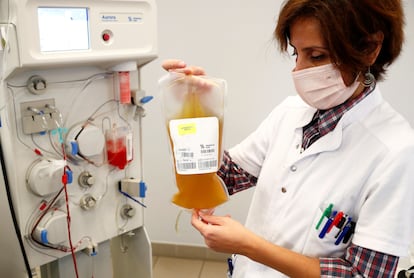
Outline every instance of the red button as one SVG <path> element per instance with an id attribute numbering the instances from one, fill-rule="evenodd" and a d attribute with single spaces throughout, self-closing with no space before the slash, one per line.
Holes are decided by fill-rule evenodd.
<path id="1" fill-rule="evenodd" d="M 108 33 L 104 33 L 102 36 L 103 40 L 105 41 L 109 41 L 110 39 L 110 35 Z"/>

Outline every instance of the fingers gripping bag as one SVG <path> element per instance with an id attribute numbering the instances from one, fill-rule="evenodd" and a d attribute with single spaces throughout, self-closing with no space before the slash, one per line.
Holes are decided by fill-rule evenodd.
<path id="1" fill-rule="evenodd" d="M 159 80 L 161 99 L 172 156 L 172 164 L 175 174 L 175 180 L 178 191 L 173 197 L 172 202 L 181 207 L 191 209 L 206 209 L 213 208 L 227 201 L 228 197 L 226 187 L 216 173 L 221 162 L 224 124 L 225 97 L 227 88 L 225 80 L 204 76 L 187 75 L 179 73 L 171 72 Z"/>

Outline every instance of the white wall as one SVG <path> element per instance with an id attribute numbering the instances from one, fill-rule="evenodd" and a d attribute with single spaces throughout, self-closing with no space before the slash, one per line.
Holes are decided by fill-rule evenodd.
<path id="1" fill-rule="evenodd" d="M 152 241 L 182 244 L 200 245 L 204 243 L 199 234 L 191 227 L 189 213 L 183 213 L 180 219 L 178 232 L 175 231 L 175 222 L 180 208 L 170 203 L 171 196 L 176 192 L 169 157 L 168 144 L 161 115 L 161 109 L 158 97 L 157 80 L 165 74 L 160 65 L 163 60 L 169 58 L 180 58 L 191 64 L 203 66 L 209 75 L 226 79 L 228 83 L 228 99 L 227 114 L 225 120 L 227 125 L 225 147 L 230 147 L 242 139 L 255 128 L 271 109 L 289 94 L 294 94 L 290 73 L 294 60 L 278 53 L 272 34 L 279 9 L 282 0 L 247 1 L 243 0 L 213 0 L 205 1 L 183 0 L 158 0 L 159 58 L 142 69 L 142 84 L 147 93 L 155 96 L 155 100 L 146 106 L 148 115 L 144 120 L 144 143 L 145 149 L 144 158 L 145 180 L 148 186 L 146 216 L 145 223 Z M 404 53 L 389 71 L 389 79 L 380 85 L 384 95 L 414 125 L 414 53 L 414 0 L 405 0 L 407 23 L 406 30 L 407 38 Z M 234 218 L 243 222 L 247 213 L 252 190 L 232 196 L 231 200 L 216 210 L 216 214 L 230 214 Z"/>

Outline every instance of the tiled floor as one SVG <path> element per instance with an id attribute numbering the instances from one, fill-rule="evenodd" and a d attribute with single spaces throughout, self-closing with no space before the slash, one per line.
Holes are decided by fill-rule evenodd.
<path id="1" fill-rule="evenodd" d="M 170 257 L 153 257 L 153 278 L 222 278 L 227 278 L 227 263 L 219 261 L 209 261 L 205 260 L 193 259 Z"/>

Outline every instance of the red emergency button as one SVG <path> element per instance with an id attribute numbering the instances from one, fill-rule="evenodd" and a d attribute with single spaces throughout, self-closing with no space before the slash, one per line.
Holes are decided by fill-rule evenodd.
<path id="1" fill-rule="evenodd" d="M 102 36 L 102 38 L 105 42 L 109 41 L 111 37 L 110 34 L 106 33 L 105 32 Z"/>

